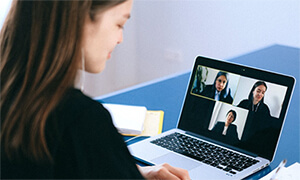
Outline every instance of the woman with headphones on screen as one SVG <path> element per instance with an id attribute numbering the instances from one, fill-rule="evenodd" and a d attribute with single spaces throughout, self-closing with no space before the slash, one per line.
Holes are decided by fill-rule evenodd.
<path id="1" fill-rule="evenodd" d="M 111 178 L 118 179 L 122 178 L 131 179 L 189 179 L 187 171 L 165 164 L 156 166 L 142 167 L 137 166 L 133 158 L 130 154 L 121 136 L 113 125 L 110 114 L 101 104 L 84 95 L 80 90 L 74 88 L 76 73 L 78 69 L 93 73 L 99 73 L 104 69 L 105 63 L 110 57 L 112 52 L 116 45 L 122 42 L 123 27 L 130 16 L 132 0 L 105 0 L 101 1 L 13 1 L 9 12 L 0 33 L 1 83 L 1 178 L 44 179 L 66 178 L 71 179 L 107 179 Z"/>

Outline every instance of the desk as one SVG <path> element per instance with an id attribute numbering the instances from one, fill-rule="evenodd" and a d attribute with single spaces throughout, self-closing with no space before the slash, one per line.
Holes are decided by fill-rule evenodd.
<path id="1" fill-rule="evenodd" d="M 121 104 L 146 106 L 148 110 L 163 110 L 165 114 L 164 118 L 163 131 L 165 131 L 176 127 L 187 85 L 189 80 L 190 72 L 177 75 L 152 82 L 147 83 L 109 95 L 96 98 L 99 101 L 107 103 L 117 103 Z M 228 59 L 228 61 L 273 71 L 294 76 L 298 82 L 300 78 L 299 71 L 300 49 L 296 48 L 278 45 L 273 45 L 232 59 Z M 257 179 L 275 169 L 282 159 L 287 158 L 287 166 L 300 161 L 300 136 L 299 129 L 300 125 L 299 114 L 299 81 L 295 87 L 294 92 L 288 112 L 283 130 L 275 157 L 273 162 L 266 168 L 247 178 L 248 179 Z"/>

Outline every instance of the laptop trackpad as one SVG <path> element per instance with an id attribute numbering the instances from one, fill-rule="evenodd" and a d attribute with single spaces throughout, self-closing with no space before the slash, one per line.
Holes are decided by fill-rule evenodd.
<path id="1" fill-rule="evenodd" d="M 185 157 L 172 153 L 168 153 L 168 154 L 161 156 L 152 160 L 155 164 L 160 164 L 167 163 L 171 165 L 172 166 L 182 168 L 188 170 L 188 171 L 197 167 L 201 166 L 203 164 L 194 161 Z"/>

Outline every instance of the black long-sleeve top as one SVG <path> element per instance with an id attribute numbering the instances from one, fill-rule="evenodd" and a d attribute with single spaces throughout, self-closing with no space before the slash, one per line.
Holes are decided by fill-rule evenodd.
<path id="1" fill-rule="evenodd" d="M 47 144 L 53 158 L 53 163 L 38 163 L 30 161 L 25 156 L 18 159 L 18 161 L 8 161 L 4 154 L 2 146 L 1 161 L 1 178 L 4 179 L 8 178 L 37 179 L 45 178 L 50 179 L 76 179 L 80 178 L 89 179 L 144 179 L 136 167 L 134 159 L 130 154 L 121 136 L 113 125 L 111 117 L 108 111 L 98 102 L 82 94 L 80 90 L 71 89 L 63 99 L 56 109 L 52 112 L 47 122 L 45 131 L 46 135 Z"/>

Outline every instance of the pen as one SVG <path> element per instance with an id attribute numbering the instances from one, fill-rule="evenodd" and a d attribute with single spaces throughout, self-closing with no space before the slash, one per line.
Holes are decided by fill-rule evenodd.
<path id="1" fill-rule="evenodd" d="M 278 173 L 285 165 L 287 161 L 285 158 L 279 165 L 276 170 L 274 174 L 273 175 L 270 180 L 275 180 L 276 177 Z"/>

